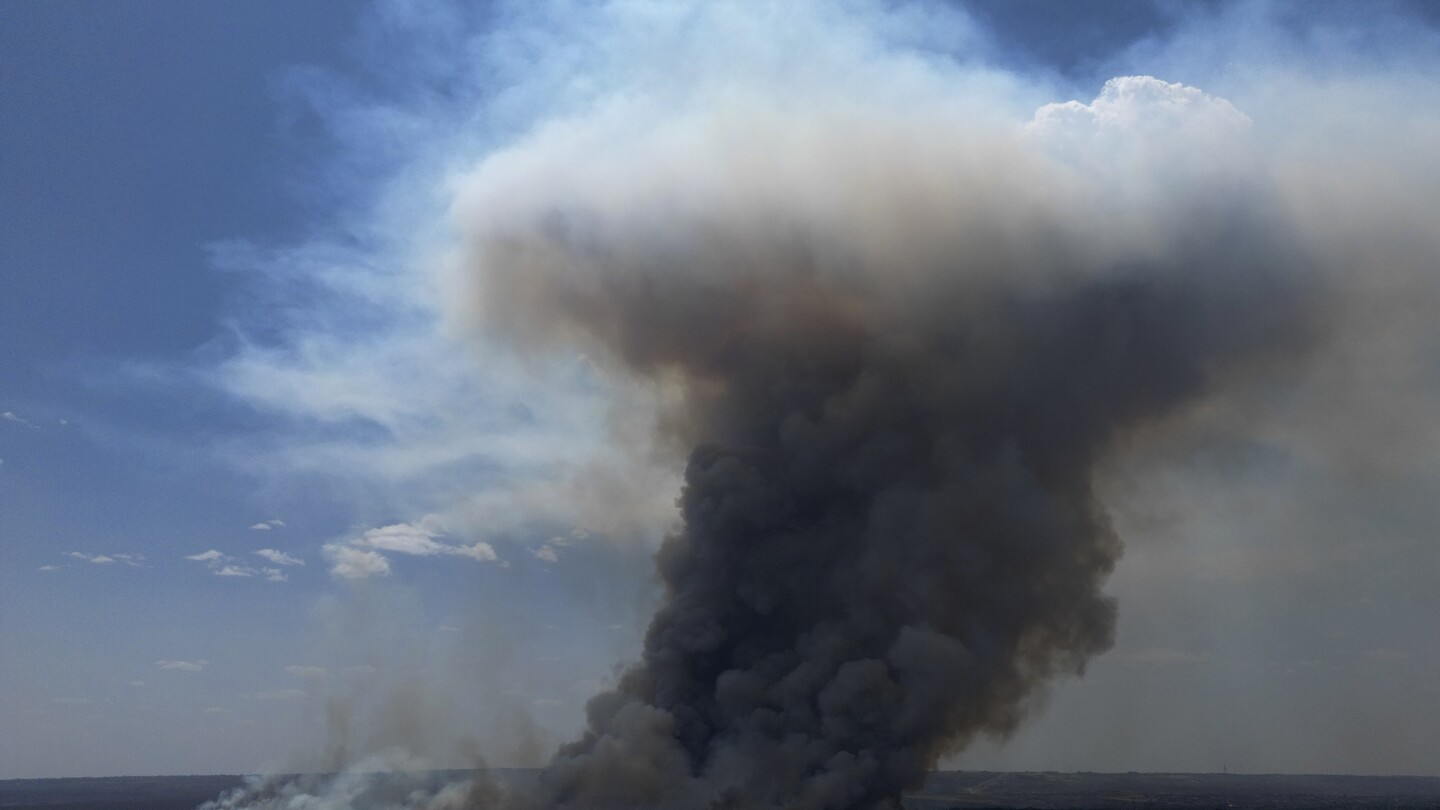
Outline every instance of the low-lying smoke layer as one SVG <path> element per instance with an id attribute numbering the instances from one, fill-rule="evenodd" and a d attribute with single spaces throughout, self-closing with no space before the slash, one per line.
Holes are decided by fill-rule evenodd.
<path id="1" fill-rule="evenodd" d="M 1122 549 L 1095 491 L 1095 466 L 1128 437 L 1309 342 L 1315 296 L 1300 285 L 1304 261 L 1248 170 L 1245 117 L 1227 104 L 1187 87 L 1139 77 L 1112 82 L 1096 105 L 1051 106 L 1026 124 L 979 124 L 943 95 L 900 109 L 878 96 L 796 102 L 756 94 L 660 116 L 568 122 L 488 161 L 466 180 L 456 217 L 466 231 L 486 324 L 524 345 L 579 346 L 600 361 L 679 393 L 659 429 L 688 454 L 678 528 L 657 554 L 666 600 L 649 627 L 642 660 L 589 706 L 589 731 L 557 754 L 535 794 L 512 799 L 521 806 L 579 808 L 895 808 L 940 757 L 976 736 L 1011 732 L 1049 677 L 1076 672 L 1113 642 L 1115 606 L 1101 590 Z M 1171 160 L 1196 139 L 1211 140 L 1207 165 L 1186 167 Z"/>

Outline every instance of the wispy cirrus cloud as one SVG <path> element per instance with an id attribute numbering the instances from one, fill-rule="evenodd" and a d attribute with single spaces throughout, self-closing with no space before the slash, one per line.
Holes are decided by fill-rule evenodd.
<path id="1" fill-rule="evenodd" d="M 155 662 L 157 668 L 164 671 L 197 672 L 203 671 L 209 662 L 203 659 L 197 660 L 176 660 L 162 659 Z"/>
<path id="2" fill-rule="evenodd" d="M 13 411 L 8 410 L 0 413 L 0 419 L 25 427 L 35 430 L 41 429 L 37 424 L 20 416 Z"/>
<path id="3" fill-rule="evenodd" d="M 97 565 L 107 565 L 118 564 L 133 567 L 141 567 L 144 559 L 144 555 L 124 553 L 93 554 L 76 551 L 64 552 L 64 556 Z"/>
<path id="4" fill-rule="evenodd" d="M 474 82 L 467 71 L 455 77 L 456 97 L 423 112 L 396 103 L 378 117 L 344 89 L 315 76 L 303 89 L 311 102 L 346 119 L 346 154 L 339 160 L 370 166 L 373 196 L 340 214 L 346 239 L 327 228 L 298 244 L 273 248 L 235 239 L 210 246 L 213 265 L 253 279 L 252 291 L 261 304 L 233 314 L 230 351 L 196 371 L 202 379 L 262 417 L 263 429 L 222 440 L 217 450 L 227 461 L 270 478 L 318 475 L 346 483 L 356 499 L 401 517 L 443 513 L 449 526 L 488 540 L 518 528 L 582 525 L 643 540 L 653 538 L 673 517 L 679 467 L 651 463 L 647 403 L 636 400 L 616 409 L 616 387 L 626 387 L 578 352 L 541 364 L 521 360 L 508 347 L 493 345 L 475 330 L 470 283 L 456 265 L 455 236 L 448 221 L 450 175 L 486 154 L 475 127 L 459 126 L 492 91 L 491 80 Z M 573 86 L 568 79 L 527 70 L 521 76 L 539 96 Z M 406 154 L 438 157 L 397 164 L 390 145 L 397 125 L 405 129 Z M 463 61 L 486 59 L 490 49 L 475 47 Z M 626 453 L 617 452 L 612 433 L 624 431 Z M 250 527 L 265 532 L 284 524 L 261 520 Z M 469 546 L 468 556 L 488 560 L 484 547 Z M 493 68 L 512 73 L 507 58 Z"/>

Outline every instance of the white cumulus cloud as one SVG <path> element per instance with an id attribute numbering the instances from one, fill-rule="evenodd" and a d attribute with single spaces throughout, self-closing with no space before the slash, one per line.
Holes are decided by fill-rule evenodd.
<path id="1" fill-rule="evenodd" d="M 322 551 L 332 565 L 331 572 L 335 576 L 352 580 L 362 580 L 374 576 L 387 576 L 390 572 L 389 561 L 382 555 L 374 551 L 361 549 L 342 544 L 334 543 L 323 546 Z"/>
<path id="2" fill-rule="evenodd" d="M 447 553 L 450 547 L 433 539 L 444 535 L 418 524 L 401 523 L 367 530 L 351 543 L 359 547 L 420 556 L 427 556 Z"/>
<path id="3" fill-rule="evenodd" d="M 202 563 L 215 576 L 234 578 L 252 578 L 260 575 L 268 582 L 283 582 L 288 580 L 288 576 L 279 568 L 263 567 L 258 568 L 239 563 L 235 557 L 225 554 L 215 549 L 211 549 L 204 552 L 186 556 L 185 559 Z M 303 565 L 303 561 L 273 549 L 264 549 L 255 553 L 271 561 L 283 565 Z"/>
<path id="4" fill-rule="evenodd" d="M 101 554 L 93 555 L 74 551 L 66 552 L 66 556 L 95 564 L 111 564 L 117 561 L 113 557 Z"/>
<path id="5" fill-rule="evenodd" d="M 454 546 L 449 553 L 485 562 L 493 562 L 499 559 L 493 547 L 488 543 L 481 541 L 468 546 Z"/>
<path id="6" fill-rule="evenodd" d="M 300 559 L 279 550 L 268 548 L 258 550 L 254 553 L 277 565 L 296 566 L 303 566 L 304 562 Z"/>
<path id="7" fill-rule="evenodd" d="M 347 544 L 332 543 L 325 547 L 327 558 L 333 562 L 332 573 L 349 579 L 359 579 L 375 574 L 387 574 L 390 570 L 388 561 L 379 551 L 417 556 L 458 556 L 482 562 L 498 562 L 499 558 L 493 546 L 481 540 L 469 545 L 442 542 L 443 535 L 435 518 L 427 518 L 418 522 L 393 524 L 366 530 Z"/>

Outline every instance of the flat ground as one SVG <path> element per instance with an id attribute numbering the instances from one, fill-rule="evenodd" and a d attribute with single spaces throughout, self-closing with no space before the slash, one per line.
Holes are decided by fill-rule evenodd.
<path id="1" fill-rule="evenodd" d="M 1282 810 L 1292 808 L 1440 808 L 1440 777 L 1391 777 L 1296 775 L 936 772 L 924 790 L 907 798 L 908 810 L 949 810 L 953 808 L 1034 808 L 1042 810 L 1065 808 L 1126 808 L 1132 810 L 1170 808 L 1242 808 Z M 189 810 L 242 782 L 240 776 L 174 776 L 170 777 L 119 777 L 19 780 L 0 780 L 0 807 L 4 810 Z"/>

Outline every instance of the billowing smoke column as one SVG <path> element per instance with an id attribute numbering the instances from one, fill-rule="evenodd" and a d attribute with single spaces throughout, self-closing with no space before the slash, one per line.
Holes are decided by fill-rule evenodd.
<path id="1" fill-rule="evenodd" d="M 643 661 L 591 706 L 591 731 L 559 754 L 546 803 L 574 807 L 712 806 L 807 808 L 895 807 L 902 788 L 916 788 L 941 753 L 977 733 L 1011 731 L 1035 686 L 1054 673 L 1078 671 L 1113 640 L 1114 606 L 1099 590 L 1121 549 L 1093 492 L 1092 471 L 1098 458 L 1123 434 L 1204 392 L 1213 371 L 1255 345 L 1230 333 L 1223 311 L 1244 321 L 1261 315 L 1251 304 L 1208 301 L 1177 279 L 1123 277 L 1038 294 L 999 290 L 977 303 L 987 314 L 957 319 L 945 311 L 879 314 L 813 285 L 760 293 L 794 297 L 784 325 L 747 324 L 744 311 L 761 303 L 726 301 L 724 293 L 650 301 L 647 307 L 720 310 L 729 325 L 676 361 L 707 388 L 692 415 L 697 444 L 689 457 L 681 506 L 685 526 L 660 550 L 659 567 L 669 598 L 649 628 Z"/>
<path id="2" fill-rule="evenodd" d="M 1140 42 L 1117 63 L 1189 78 L 1238 102 L 1146 75 L 1076 90 L 1049 73 L 1001 71 L 965 16 L 934 3 L 554 2 L 484 4 L 484 32 L 456 36 L 466 16 L 385 4 L 382 18 L 416 27 L 414 98 L 338 119 L 374 140 L 380 166 L 404 151 L 417 167 L 400 172 L 362 235 L 425 232 L 413 262 L 363 256 L 375 275 L 324 268 L 324 288 L 344 294 L 295 339 L 303 363 L 254 357 L 233 390 L 298 392 L 345 365 L 361 369 L 354 391 L 407 370 L 368 413 L 396 436 L 446 444 L 478 384 L 450 344 L 472 326 L 538 366 L 584 354 L 594 375 L 537 377 L 643 406 L 623 427 L 653 418 L 655 445 L 616 443 L 617 470 L 682 469 L 677 526 L 657 554 L 664 596 L 638 661 L 590 705 L 587 731 L 557 752 L 536 781 L 443 785 L 403 750 L 380 751 L 333 777 L 261 780 L 212 807 L 575 810 L 706 808 L 892 809 L 944 754 L 1016 728 L 1053 678 L 1076 674 L 1113 642 L 1116 607 L 1102 590 L 1123 549 L 1100 493 L 1129 455 L 1145 471 L 1216 435 L 1274 439 L 1279 454 L 1311 454 L 1360 479 L 1399 456 L 1428 471 L 1440 449 L 1434 440 L 1437 168 L 1435 35 L 1389 8 L 1301 24 L 1317 7 L 1243 4 L 1178 23 L 1172 40 Z M 639 486 L 592 487 L 582 510 L 557 502 L 580 490 L 564 472 L 515 511 L 540 507 L 539 523 L 631 528 L 653 514 L 628 500 Z M 396 334 L 311 358 L 311 344 L 349 344 L 326 333 L 370 308 L 403 311 Z M 1295 510 L 1313 517 L 1272 524 L 1295 536 L 1347 507 L 1311 508 L 1334 490 L 1299 482 Z M 434 431 L 424 406 L 384 418 L 407 389 L 443 389 Z M 503 467 L 542 477 L 553 460 L 520 441 Z M 1376 550 L 1362 516 L 1331 534 L 1365 533 L 1363 556 Z M 461 522 L 483 537 L 489 515 L 459 509 Z M 1402 489 L 1425 492 L 1429 471 Z M 410 376 L 432 358 L 441 372 Z"/>
<path id="3" fill-rule="evenodd" d="M 1303 264 L 1246 156 L 1246 118 L 1229 105 L 1190 88 L 1140 77 L 1112 82 L 1095 105 L 1051 105 L 1027 123 L 986 122 L 957 98 L 896 105 L 882 97 L 785 100 L 754 94 L 648 117 L 643 111 L 562 123 L 491 159 L 465 180 L 456 215 L 469 240 L 465 265 L 478 273 L 484 322 L 523 346 L 582 348 L 601 364 L 672 395 L 657 424 L 663 438 L 686 454 L 681 521 L 656 558 L 666 600 L 649 627 L 642 660 L 589 706 L 589 731 L 558 753 L 522 806 L 577 808 L 895 808 L 940 757 L 976 736 L 1012 731 L 1050 677 L 1077 672 L 1112 643 L 1116 608 L 1101 590 L 1122 549 L 1095 491 L 1096 468 L 1122 444 L 1222 387 L 1302 348 L 1309 341 L 1315 297 L 1300 287 Z M 1180 160 L 1202 144 L 1204 161 Z"/>

